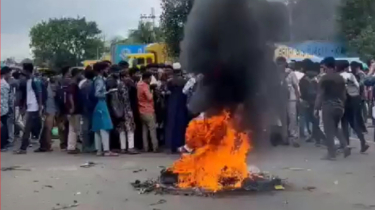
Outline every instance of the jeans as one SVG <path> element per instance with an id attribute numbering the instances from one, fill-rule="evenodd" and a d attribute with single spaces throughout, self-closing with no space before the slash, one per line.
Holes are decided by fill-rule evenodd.
<path id="1" fill-rule="evenodd" d="M 26 119 L 25 127 L 24 132 L 22 138 L 21 150 L 27 150 L 28 147 L 30 142 L 29 141 L 32 130 L 35 130 L 41 127 L 41 118 L 38 110 L 35 112 L 27 112 Z M 40 130 L 39 132 L 38 136 L 40 134 Z"/>
<path id="2" fill-rule="evenodd" d="M 11 111 L 8 113 L 7 125 L 8 129 L 8 135 L 9 139 L 8 140 L 10 144 L 13 144 L 15 139 L 14 140 L 15 118 L 15 114 L 13 110 L 9 110 Z"/>
<path id="3" fill-rule="evenodd" d="M 312 130 L 312 138 L 315 139 L 316 143 L 319 144 L 321 143 L 321 140 L 325 141 L 325 137 L 326 138 L 319 125 L 320 121 L 319 117 L 314 116 L 314 105 L 310 105 L 306 110 L 306 115 L 310 123 L 313 125 Z"/>
<path id="4" fill-rule="evenodd" d="M 306 137 L 306 129 L 308 133 L 308 135 L 311 135 L 312 133 L 310 129 L 310 121 L 311 123 L 310 115 L 306 112 L 310 111 L 307 109 L 309 108 L 305 106 L 307 105 L 303 103 L 300 103 L 299 106 L 299 133 L 301 137 Z"/>
<path id="5" fill-rule="evenodd" d="M 82 139 L 83 143 L 82 148 L 83 152 L 87 152 L 88 153 L 93 152 L 95 151 L 94 138 L 94 134 L 95 133 L 91 132 L 91 124 L 92 118 L 91 120 L 91 115 L 82 115 L 82 119 L 83 123 L 81 128 L 82 130 Z"/>
<path id="6" fill-rule="evenodd" d="M 363 131 L 360 124 L 361 122 L 360 117 L 361 119 L 361 111 L 360 106 L 361 100 L 360 96 L 357 96 L 353 97 L 349 96 L 347 99 L 346 103 L 345 112 L 343 116 L 341 121 L 341 125 L 343 132 L 343 133 L 348 145 L 350 143 L 349 138 L 350 138 L 349 131 L 349 125 L 354 131 L 357 135 L 360 140 L 361 144 L 362 147 L 366 145 L 366 142 L 364 136 Z"/>
<path id="7" fill-rule="evenodd" d="M 336 151 L 335 147 L 334 138 L 335 136 L 338 137 L 342 149 L 347 147 L 347 143 L 344 138 L 340 134 L 338 128 L 339 123 L 345 111 L 341 108 L 335 107 L 331 105 L 324 105 L 322 110 L 322 114 L 324 127 L 324 131 L 326 135 L 326 147 L 327 145 L 328 154 L 331 158 L 336 156 Z"/>

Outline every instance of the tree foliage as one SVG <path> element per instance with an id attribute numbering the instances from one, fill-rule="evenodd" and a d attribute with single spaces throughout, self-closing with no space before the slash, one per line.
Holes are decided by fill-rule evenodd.
<path id="1" fill-rule="evenodd" d="M 156 27 L 150 22 L 139 21 L 138 28 L 134 30 L 130 30 L 127 40 L 127 42 L 146 44 L 158 42 L 162 41 L 161 35 L 161 31 L 159 27 Z"/>
<path id="2" fill-rule="evenodd" d="M 127 38 L 125 38 L 121 36 L 117 36 L 113 37 L 110 41 L 110 46 L 118 44 L 148 44 L 150 43 L 163 42 L 161 30 L 159 27 L 153 25 L 153 23 L 149 22 L 139 21 L 139 23 L 137 29 L 129 30 L 129 33 Z"/>
<path id="3" fill-rule="evenodd" d="M 33 52 L 35 61 L 37 65 L 52 68 L 60 68 L 67 65 L 73 66 L 80 65 L 81 62 L 86 59 L 91 59 L 95 58 L 103 52 L 104 48 L 104 44 L 100 36 L 101 32 L 95 22 L 89 22 L 84 18 L 62 18 L 60 19 L 50 19 L 37 24 L 31 29 L 30 34 L 31 41 L 30 46 Z"/>
<path id="4" fill-rule="evenodd" d="M 375 54 L 375 1 L 371 0 L 344 0 L 340 8 L 340 12 L 341 12 L 339 20 L 342 35 L 345 37 L 345 42 L 348 46 L 349 50 L 359 55 L 363 59 L 369 59 L 374 58 Z"/>
<path id="5" fill-rule="evenodd" d="M 187 20 L 188 15 L 191 9 L 193 4 L 193 0 L 161 0 L 161 6 L 163 11 L 161 17 L 161 28 L 163 35 L 164 40 L 167 46 L 168 54 L 172 57 L 178 57 L 180 52 L 180 43 L 183 38 L 183 28 L 184 24 Z"/>

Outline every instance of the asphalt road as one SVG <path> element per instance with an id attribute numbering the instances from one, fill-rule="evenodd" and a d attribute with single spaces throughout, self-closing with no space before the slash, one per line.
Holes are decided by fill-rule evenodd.
<path id="1" fill-rule="evenodd" d="M 48 154 L 36 154 L 30 153 L 24 156 L 16 156 L 10 153 L 1 154 L 1 167 L 18 166 L 31 171 L 9 171 L 1 172 L 1 210 L 42 210 L 63 209 L 62 207 L 70 206 L 72 210 L 171 210 L 207 210 L 211 209 L 220 210 L 236 209 L 241 210 L 269 210 L 273 209 L 284 210 L 336 210 L 375 209 L 375 145 L 371 143 L 371 147 L 367 155 L 359 154 L 359 145 L 355 142 L 352 156 L 347 159 L 340 158 L 334 162 L 319 160 L 327 152 L 322 148 L 316 148 L 312 145 L 304 145 L 300 148 L 279 147 L 253 151 L 248 158 L 248 164 L 258 166 L 261 170 L 266 171 L 286 179 L 289 184 L 286 190 L 277 192 L 215 198 L 211 198 L 159 195 L 141 195 L 132 189 L 129 182 L 139 179 L 156 178 L 160 170 L 159 166 L 168 166 L 179 156 L 162 154 L 143 154 L 135 156 L 123 156 L 111 158 L 99 157 L 88 155 L 68 155 L 58 151 Z M 90 168 L 81 168 L 80 165 L 92 161 L 99 164 Z M 161 199 L 165 199 L 165 203 L 153 205 Z M 137 173 L 133 172 L 139 169 L 148 169 Z M 310 191 L 305 190 L 309 187 L 317 188 Z M 77 207 L 71 207 L 74 203 Z"/>

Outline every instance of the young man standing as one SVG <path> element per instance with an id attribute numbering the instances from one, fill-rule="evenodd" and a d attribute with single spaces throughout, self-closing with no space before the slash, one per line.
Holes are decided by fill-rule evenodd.
<path id="1" fill-rule="evenodd" d="M 8 141 L 9 136 L 8 123 L 9 114 L 11 105 L 13 100 L 11 96 L 11 88 L 8 82 L 11 76 L 11 72 L 12 70 L 8 67 L 5 67 L 1 68 L 1 151 L 5 150 L 9 142 Z"/>
<path id="2" fill-rule="evenodd" d="M 346 93 L 347 97 L 345 102 L 344 113 L 341 122 L 341 126 L 346 140 L 348 145 L 350 143 L 349 136 L 349 124 L 357 135 L 360 140 L 361 144 L 361 154 L 367 151 L 369 147 L 366 142 L 363 132 L 363 130 L 360 125 L 361 115 L 361 105 L 360 86 L 356 78 L 352 73 L 348 72 L 349 62 L 346 61 L 338 64 L 336 68 L 340 74 L 344 78 L 346 89 Z"/>
<path id="3" fill-rule="evenodd" d="M 75 154 L 79 153 L 79 151 L 77 147 L 77 139 L 80 132 L 80 122 L 82 111 L 82 105 L 79 93 L 79 86 L 80 70 L 76 68 L 75 68 L 71 70 L 71 82 L 69 85 L 68 90 L 69 88 L 68 95 L 69 105 L 68 116 L 67 116 L 69 124 L 68 139 L 68 154 Z"/>
<path id="4" fill-rule="evenodd" d="M 321 140 L 325 141 L 325 136 L 321 130 L 319 126 L 319 118 L 314 117 L 314 106 L 315 102 L 318 92 L 318 83 L 317 76 L 319 72 L 314 70 L 314 64 L 311 60 L 307 59 L 303 61 L 303 67 L 305 74 L 300 81 L 299 84 L 301 95 L 300 102 L 301 106 L 300 107 L 304 110 L 306 119 L 307 121 L 307 125 L 312 124 L 312 136 L 305 141 L 308 142 L 312 142 L 315 140 L 317 147 L 322 143 Z"/>
<path id="5" fill-rule="evenodd" d="M 55 117 L 58 111 L 58 109 L 57 105 L 55 101 L 56 91 L 57 82 L 53 79 L 50 79 L 47 86 L 47 95 L 45 111 L 45 116 L 44 126 L 42 131 L 42 135 L 40 137 L 40 147 L 33 152 L 37 153 L 50 152 L 52 151 L 52 136 L 51 129 L 52 131 L 54 125 Z"/>
<path id="6" fill-rule="evenodd" d="M 35 127 L 40 125 L 41 121 L 41 116 L 43 109 L 42 100 L 42 86 L 41 81 L 34 77 L 33 73 L 34 69 L 33 64 L 29 63 L 23 63 L 23 73 L 27 79 L 26 84 L 22 89 L 22 100 L 25 105 L 26 103 L 26 122 L 24 132 L 22 138 L 22 143 L 20 149 L 17 151 L 15 151 L 15 154 L 27 154 L 27 149 L 29 145 L 29 140 L 31 132 Z"/>
<path id="7" fill-rule="evenodd" d="M 346 90 L 344 78 L 336 72 L 335 67 L 335 60 L 332 56 L 324 59 L 322 63 L 326 73 L 321 79 L 319 85 L 319 89 L 317 98 L 315 102 L 315 109 L 314 113 L 316 117 L 319 115 L 319 110 L 322 109 L 322 115 L 324 127 L 324 131 L 326 135 L 326 141 L 328 153 L 323 159 L 328 160 L 336 160 L 336 150 L 334 142 L 334 137 L 336 136 L 340 139 L 341 148 L 344 152 L 344 157 L 350 156 L 350 148 L 347 147 L 347 143 L 345 139 L 339 134 L 338 129 L 338 125 L 340 121 L 344 114 L 344 106 L 346 98 Z"/>
<path id="8" fill-rule="evenodd" d="M 284 57 L 280 57 L 276 59 L 276 63 L 283 76 L 283 81 L 282 79 L 283 86 L 287 88 L 287 96 L 286 96 L 288 100 L 286 109 L 287 117 L 282 117 L 282 124 L 284 131 L 284 138 L 286 138 L 288 132 L 290 137 L 289 141 L 284 140 L 286 145 L 292 143 L 295 148 L 300 147 L 299 140 L 299 131 L 297 115 L 297 104 L 300 98 L 299 85 L 298 79 L 294 72 L 288 67 L 287 61 Z"/>
<path id="9" fill-rule="evenodd" d="M 93 132 L 90 131 L 91 127 L 92 116 L 95 106 L 95 104 L 91 103 L 90 98 L 90 92 L 93 85 L 93 80 L 95 76 L 95 74 L 93 70 L 87 70 L 86 68 L 85 73 L 85 78 L 83 82 L 81 81 L 79 85 L 80 91 L 80 97 L 82 97 L 82 104 L 85 104 L 82 108 L 82 137 L 83 139 L 82 152 L 87 153 L 91 153 L 95 151 L 94 136 Z"/>
<path id="10" fill-rule="evenodd" d="M 157 153 L 158 149 L 158 142 L 156 132 L 156 123 L 154 107 L 153 95 L 150 90 L 150 86 L 152 74 L 146 71 L 142 76 L 142 80 L 137 85 L 138 106 L 142 123 L 143 131 L 143 147 L 145 152 L 149 152 L 148 136 L 148 132 L 150 132 L 151 140 L 152 144 L 152 150 Z"/>

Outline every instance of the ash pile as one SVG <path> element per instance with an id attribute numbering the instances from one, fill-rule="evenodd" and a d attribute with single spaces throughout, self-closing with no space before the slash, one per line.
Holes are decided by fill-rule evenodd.
<path id="1" fill-rule="evenodd" d="M 156 179 L 152 179 L 144 181 L 137 180 L 131 183 L 134 189 L 138 191 L 141 194 L 146 194 L 153 193 L 159 195 L 169 194 L 172 195 L 197 196 L 201 196 L 205 197 L 219 195 L 244 194 L 248 193 L 261 192 L 266 192 L 280 190 L 285 190 L 285 184 L 282 179 L 277 177 L 262 173 L 257 174 L 243 180 L 241 186 L 236 188 L 232 187 L 234 183 L 238 181 L 236 177 L 219 180 L 222 187 L 222 189 L 218 191 L 214 191 L 201 188 L 197 187 L 186 188 L 182 188 L 178 186 L 178 179 L 179 175 L 165 169 L 160 172 L 160 176 Z"/>

